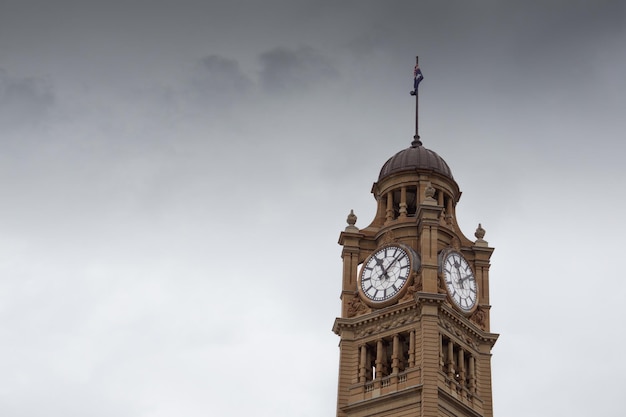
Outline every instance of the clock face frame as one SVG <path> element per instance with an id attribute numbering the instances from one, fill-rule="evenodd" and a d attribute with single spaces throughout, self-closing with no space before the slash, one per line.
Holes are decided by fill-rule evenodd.
<path id="1" fill-rule="evenodd" d="M 466 314 L 470 312 L 477 306 L 478 292 L 477 283 L 472 268 L 462 254 L 456 251 L 450 251 L 443 254 L 441 268 L 447 291 L 450 298 L 457 307 Z"/>
<path id="2" fill-rule="evenodd" d="M 403 294 L 408 286 L 408 282 L 412 277 L 411 273 L 419 268 L 419 257 L 412 249 L 400 244 L 394 244 L 381 247 L 371 254 L 364 262 L 359 275 L 358 285 L 359 291 L 365 301 L 372 306 L 381 307 L 393 303 L 398 295 Z"/>

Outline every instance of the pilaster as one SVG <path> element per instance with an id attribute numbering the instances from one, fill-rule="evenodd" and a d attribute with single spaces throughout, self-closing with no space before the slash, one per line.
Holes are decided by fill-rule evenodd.
<path id="1" fill-rule="evenodd" d="M 341 255 L 343 264 L 342 283 L 342 291 L 340 297 L 342 301 L 341 313 L 342 317 L 347 317 L 350 299 L 355 295 L 357 278 L 357 270 L 359 262 L 360 242 L 363 235 L 354 225 L 350 225 L 340 234 L 339 243 L 343 248 Z"/>
<path id="2" fill-rule="evenodd" d="M 426 200 L 424 204 L 420 204 L 417 211 L 417 232 L 419 239 L 420 252 L 422 263 L 422 277 L 423 291 L 430 293 L 438 293 L 438 238 L 439 220 L 443 208 L 437 205 L 435 201 L 431 201 Z"/>
<path id="3" fill-rule="evenodd" d="M 439 412 L 438 380 L 439 376 L 440 348 L 439 321 L 439 306 L 445 299 L 445 295 L 420 292 L 416 294 L 416 299 L 420 306 L 421 313 L 419 337 L 420 340 L 418 356 L 421 364 L 422 376 L 422 387 L 421 417 L 437 417 Z"/>

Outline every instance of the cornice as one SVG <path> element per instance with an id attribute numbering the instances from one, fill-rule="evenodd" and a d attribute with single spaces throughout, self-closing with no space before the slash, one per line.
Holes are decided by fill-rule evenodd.
<path id="1" fill-rule="evenodd" d="M 446 299 L 446 295 L 438 293 L 420 292 L 415 292 L 415 298 L 418 303 L 429 304 L 442 305 Z"/>
<path id="2" fill-rule="evenodd" d="M 346 239 L 352 239 L 357 241 L 365 236 L 362 232 L 355 228 L 357 230 L 353 231 L 344 231 L 340 232 L 340 235 L 338 240 L 338 244 L 342 246 L 346 245 L 345 244 Z"/>
<path id="3" fill-rule="evenodd" d="M 475 252 L 482 252 L 486 253 L 490 257 L 493 252 L 494 252 L 495 248 L 487 246 L 483 246 L 475 244 L 471 246 L 471 250 L 472 250 Z"/>
<path id="4" fill-rule="evenodd" d="M 498 338 L 498 334 L 486 332 L 475 325 L 466 318 L 461 316 L 448 305 L 442 304 L 440 307 L 440 323 L 446 330 L 460 329 L 474 339 L 493 346 Z M 460 336 L 458 333 L 456 336 Z"/>
<path id="5" fill-rule="evenodd" d="M 333 332 L 338 335 L 345 329 L 349 329 L 355 331 L 359 331 L 358 337 L 362 337 L 375 332 L 393 329 L 408 323 L 417 321 L 419 314 L 418 315 L 417 305 L 413 302 L 408 301 L 403 303 L 395 305 L 379 310 L 375 310 L 369 313 L 359 316 L 350 318 L 337 318 L 333 326 Z"/>
<path id="6" fill-rule="evenodd" d="M 487 343 L 491 348 L 495 343 L 499 335 L 483 331 L 468 319 L 460 316 L 453 308 L 444 303 L 446 295 L 417 292 L 415 296 L 415 302 L 409 301 L 365 314 L 360 316 L 348 318 L 336 318 L 332 331 L 339 336 L 345 330 L 349 330 L 355 333 L 355 339 L 366 337 L 372 334 L 380 333 L 419 321 L 421 316 L 419 306 L 429 304 L 438 306 L 440 326 L 473 348 L 478 350 L 477 340 L 480 344 Z"/>

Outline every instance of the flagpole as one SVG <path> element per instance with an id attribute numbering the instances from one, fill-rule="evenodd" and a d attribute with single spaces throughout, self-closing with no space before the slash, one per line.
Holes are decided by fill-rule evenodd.
<path id="1" fill-rule="evenodd" d="M 422 144 L 420 140 L 419 131 L 419 111 L 418 88 L 419 82 L 423 79 L 423 75 L 421 74 L 421 70 L 419 70 L 419 58 L 420 57 L 416 56 L 416 63 L 414 73 L 414 90 L 409 93 L 415 96 L 415 132 L 414 139 L 411 146 L 421 146 Z"/>

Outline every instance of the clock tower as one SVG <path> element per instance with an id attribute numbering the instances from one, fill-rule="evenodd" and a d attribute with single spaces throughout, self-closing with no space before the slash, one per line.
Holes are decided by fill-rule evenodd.
<path id="1" fill-rule="evenodd" d="M 493 416 L 491 376 L 491 350 L 498 336 L 490 331 L 489 266 L 493 250 L 484 239 L 485 231 L 479 224 L 472 240 L 466 237 L 459 228 L 455 212 L 461 193 L 448 165 L 437 153 L 424 147 L 417 132 L 417 86 L 424 77 L 416 64 L 413 94 L 416 98 L 416 133 L 409 147 L 397 153 L 385 162 L 371 191 L 377 204 L 376 216 L 367 227 L 357 228 L 354 212 L 349 213 L 346 229 L 339 236 L 343 263 L 341 302 L 341 316 L 335 320 L 333 330 L 340 338 L 340 353 L 337 410 L 337 417 L 410 417 L 463 416 L 480 417 Z"/>

